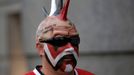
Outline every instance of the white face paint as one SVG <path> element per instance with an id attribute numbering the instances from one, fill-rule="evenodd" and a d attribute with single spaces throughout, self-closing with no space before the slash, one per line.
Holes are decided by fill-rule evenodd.
<path id="1" fill-rule="evenodd" d="M 56 1 L 55 0 L 51 0 L 51 10 L 49 16 L 52 16 L 56 10 L 57 9 L 56 5 Z"/>
<path id="2" fill-rule="evenodd" d="M 57 68 L 61 68 L 61 67 L 56 67 L 58 64 L 58 63 L 64 56 L 69 55 L 70 55 L 70 54 L 74 56 L 74 60 L 73 58 L 69 63 L 65 61 L 64 61 L 59 65 L 61 66 L 62 64 L 62 70 L 62 71 L 67 72 L 71 72 L 76 65 L 73 65 L 77 63 L 78 55 L 76 51 L 78 51 L 73 49 L 75 48 L 71 47 L 67 47 L 63 46 L 66 47 L 62 49 L 61 47 L 61 49 L 56 51 L 50 46 L 48 45 L 50 44 L 44 43 L 44 49 L 46 54 L 48 58 L 48 59 L 52 65 L 52 66 Z M 73 62 L 76 61 L 76 63 Z M 63 64 L 64 62 L 64 66 Z M 72 64 L 69 64 L 70 63 Z"/>
<path id="3" fill-rule="evenodd" d="M 71 72 L 73 69 L 72 65 L 68 64 L 67 63 L 65 70 L 65 72 Z"/>

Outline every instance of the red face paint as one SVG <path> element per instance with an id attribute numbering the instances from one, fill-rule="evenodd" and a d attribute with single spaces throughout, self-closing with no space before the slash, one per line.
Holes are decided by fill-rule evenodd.
<path id="1" fill-rule="evenodd" d="M 79 53 L 78 55 L 78 49 L 79 41 L 78 43 L 74 45 L 73 43 L 73 46 L 71 42 L 63 41 L 67 43 L 64 43 L 64 45 L 61 45 L 56 48 L 55 49 L 55 45 L 50 42 L 45 43 L 44 45 L 44 49 L 49 61 L 50 61 L 53 67 L 57 68 L 56 66 L 58 66 L 58 68 L 59 68 L 63 71 L 63 70 L 66 71 L 71 71 L 70 69 L 72 69 L 72 71 L 74 67 L 76 66 Z M 69 69 L 67 68 L 71 68 Z M 59 63 L 60 61 L 60 64 Z M 60 65 L 60 67 L 59 66 Z"/>

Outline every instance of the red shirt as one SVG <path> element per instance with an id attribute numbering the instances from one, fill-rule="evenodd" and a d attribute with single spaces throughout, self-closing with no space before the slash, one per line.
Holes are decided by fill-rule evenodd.
<path id="1" fill-rule="evenodd" d="M 40 68 L 43 66 L 36 66 L 36 68 L 34 70 L 27 73 L 24 75 L 44 75 L 40 70 Z M 75 70 L 74 68 L 75 74 L 76 75 L 95 75 L 90 72 L 80 69 L 76 68 Z"/>

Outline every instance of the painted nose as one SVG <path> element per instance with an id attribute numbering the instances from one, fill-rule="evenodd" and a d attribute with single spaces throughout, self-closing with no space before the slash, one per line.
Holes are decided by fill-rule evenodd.
<path id="1" fill-rule="evenodd" d="M 66 45 L 68 48 L 73 47 L 71 43 L 69 41 Z"/>
<path id="2" fill-rule="evenodd" d="M 74 50 L 74 49 L 71 43 L 67 43 L 66 46 L 67 47 L 66 52 L 72 53 Z"/>

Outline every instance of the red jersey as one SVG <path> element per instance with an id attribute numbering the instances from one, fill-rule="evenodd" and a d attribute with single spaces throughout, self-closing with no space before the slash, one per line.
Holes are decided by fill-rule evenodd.
<path id="1" fill-rule="evenodd" d="M 45 75 L 40 71 L 41 67 L 42 66 L 36 66 L 36 68 L 34 70 L 27 73 L 24 75 Z M 76 75 L 95 75 L 90 72 L 80 69 L 76 68 L 75 70 L 74 68 L 75 74 Z"/>

